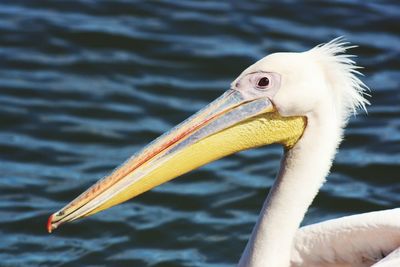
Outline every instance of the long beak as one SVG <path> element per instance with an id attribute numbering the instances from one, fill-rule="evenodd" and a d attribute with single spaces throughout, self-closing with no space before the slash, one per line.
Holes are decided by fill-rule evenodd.
<path id="1" fill-rule="evenodd" d="M 138 153 L 129 159 L 108 176 L 100 180 L 63 208 L 49 217 L 46 229 L 50 232 L 57 228 L 60 224 L 88 216 L 123 202 L 172 179 L 210 162 L 239 151 L 272 143 L 282 143 L 288 148 L 294 145 L 301 136 L 305 128 L 306 122 L 305 117 L 281 117 L 275 110 L 269 99 L 265 97 L 252 97 L 231 89 L 213 102 L 180 124 L 151 143 Z"/>

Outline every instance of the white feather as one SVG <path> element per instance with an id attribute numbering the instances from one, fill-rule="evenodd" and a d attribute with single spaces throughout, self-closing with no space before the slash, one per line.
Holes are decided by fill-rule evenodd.
<path id="1" fill-rule="evenodd" d="M 254 267 L 288 267 L 292 263 L 292 267 L 361 267 L 370 266 L 400 246 L 400 210 L 395 210 L 348 217 L 306 227 L 298 230 L 300 223 L 328 173 L 338 146 L 342 140 L 343 128 L 347 123 L 349 117 L 359 109 L 365 110 L 369 103 L 366 99 L 368 87 L 356 76 L 361 74 L 351 56 L 344 53 L 351 47 L 341 37 L 302 53 L 279 53 L 268 56 L 249 67 L 239 77 L 259 71 L 280 73 L 282 80 L 281 86 L 271 100 L 282 116 L 307 116 L 307 126 L 300 140 L 291 150 L 286 151 L 277 179 L 264 204 L 245 250 L 239 262 L 239 266 Z M 394 256 L 385 260 L 388 265 L 398 261 Z"/>
<path id="2" fill-rule="evenodd" d="M 400 209 L 394 209 L 392 210 L 378 211 L 359 215 L 355 215 L 327 221 L 303 227 L 299 229 L 294 240 L 294 245 L 292 253 L 292 267 L 341 266 L 366 267 L 376 263 L 385 257 L 400 246 Z M 392 257 L 384 260 L 380 263 L 391 261 L 396 257 L 392 254 Z"/>
<path id="3" fill-rule="evenodd" d="M 349 115 L 355 114 L 358 109 L 361 109 L 367 112 L 366 105 L 370 104 L 368 100 L 365 97 L 370 95 L 366 92 L 370 90 L 357 76 L 363 74 L 357 70 L 362 68 L 356 65 L 355 61 L 351 59 L 356 56 L 350 54 L 346 54 L 347 50 L 357 46 L 352 46 L 341 37 L 338 37 L 327 43 L 319 45 L 308 51 L 306 53 L 310 54 L 322 67 L 328 83 L 336 96 L 336 105 L 341 114 L 341 119 L 345 126 L 347 122 Z"/>

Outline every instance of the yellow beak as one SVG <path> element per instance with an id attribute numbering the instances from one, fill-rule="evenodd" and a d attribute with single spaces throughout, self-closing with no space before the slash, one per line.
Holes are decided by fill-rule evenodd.
<path id="1" fill-rule="evenodd" d="M 292 147 L 301 136 L 306 126 L 306 117 L 282 117 L 277 113 L 269 99 L 265 97 L 249 97 L 236 90 L 229 90 L 223 95 L 188 119 L 152 142 L 140 152 L 129 159 L 111 174 L 100 180 L 63 208 L 49 217 L 47 228 L 49 232 L 57 228 L 60 224 L 88 216 L 123 202 L 168 181 L 203 165 L 242 150 L 274 143 L 281 143 L 287 148 Z"/>

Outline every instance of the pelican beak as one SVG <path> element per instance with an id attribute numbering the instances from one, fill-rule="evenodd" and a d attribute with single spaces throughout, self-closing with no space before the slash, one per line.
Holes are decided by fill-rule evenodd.
<path id="1" fill-rule="evenodd" d="M 123 202 L 181 175 L 208 163 L 239 151 L 273 143 L 282 143 L 287 148 L 292 147 L 302 135 L 306 125 L 306 119 L 302 117 L 281 117 L 267 97 L 250 97 L 237 90 L 231 89 L 207 106 L 151 143 L 138 153 L 129 159 L 108 176 L 100 180 L 63 208 L 49 217 L 46 229 L 50 232 L 57 228 L 60 224 L 88 216 Z"/>

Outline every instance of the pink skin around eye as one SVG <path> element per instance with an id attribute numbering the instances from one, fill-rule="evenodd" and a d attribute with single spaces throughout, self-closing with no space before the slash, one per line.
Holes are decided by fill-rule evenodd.
<path id="1" fill-rule="evenodd" d="M 259 73 L 254 73 L 250 74 L 250 81 L 253 86 L 253 88 L 264 89 L 266 89 L 272 86 L 273 78 L 271 74 L 270 73 L 258 72 Z M 261 82 L 259 81 L 261 81 L 266 78 L 268 80 L 268 84 L 263 86 L 258 84 Z"/>
<path id="2" fill-rule="evenodd" d="M 278 90 L 280 86 L 280 75 L 276 73 L 259 71 L 260 72 L 253 72 L 245 75 L 239 78 L 235 83 L 234 89 L 240 91 L 246 97 L 267 97 L 271 100 Z"/>

